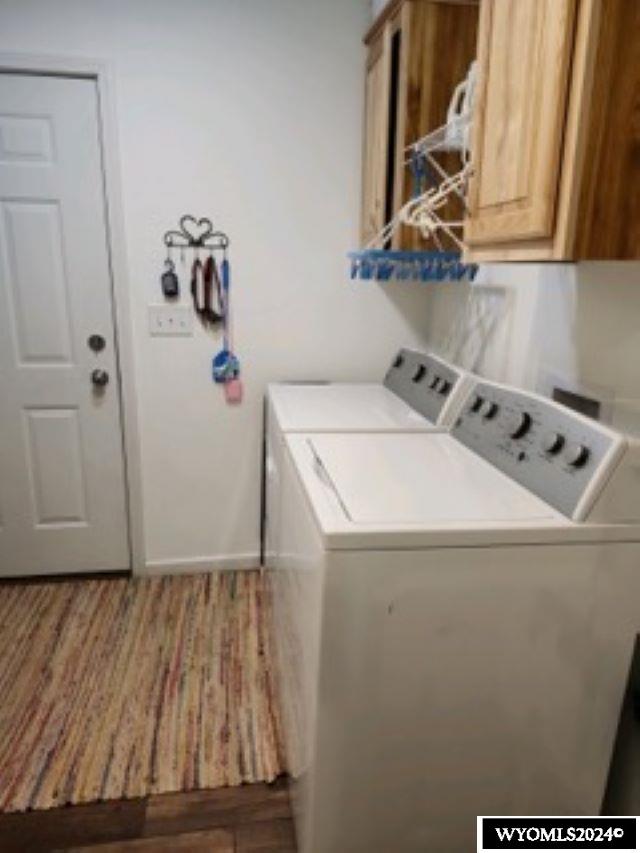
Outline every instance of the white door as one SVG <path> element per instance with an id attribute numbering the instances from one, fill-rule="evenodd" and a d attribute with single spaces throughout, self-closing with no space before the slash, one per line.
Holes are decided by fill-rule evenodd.
<path id="1" fill-rule="evenodd" d="M 96 84 L 93 80 L 1 73 L 0 78 L 0 576 L 11 576 L 127 569 L 130 564 L 128 542 L 123 451 L 102 170 Z M 96 352 L 87 343 L 90 335 L 101 335 L 105 347 Z"/>

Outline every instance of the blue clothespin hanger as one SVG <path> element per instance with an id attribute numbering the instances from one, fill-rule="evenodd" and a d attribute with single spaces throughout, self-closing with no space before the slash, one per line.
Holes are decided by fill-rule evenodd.
<path id="1" fill-rule="evenodd" d="M 462 263 L 460 253 L 439 251 L 397 251 L 368 249 L 350 253 L 351 269 L 351 279 L 372 280 L 385 282 L 393 279 L 403 281 L 409 280 L 426 282 L 433 281 L 473 281 L 477 273 L 478 265 Z"/>

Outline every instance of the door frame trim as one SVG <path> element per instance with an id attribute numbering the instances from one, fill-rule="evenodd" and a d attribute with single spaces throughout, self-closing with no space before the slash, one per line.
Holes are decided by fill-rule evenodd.
<path id="1" fill-rule="evenodd" d="M 121 170 L 119 157 L 113 73 L 109 63 L 102 60 L 64 56 L 13 53 L 0 51 L 0 72 L 90 79 L 96 83 L 99 129 L 102 159 L 108 249 L 110 266 L 111 293 L 114 315 L 114 333 L 116 341 L 122 430 L 130 562 L 129 568 L 135 573 L 142 572 L 146 562 L 145 551 L 140 442 L 136 392 L 135 387 L 131 299 L 130 294 L 122 198 Z"/>

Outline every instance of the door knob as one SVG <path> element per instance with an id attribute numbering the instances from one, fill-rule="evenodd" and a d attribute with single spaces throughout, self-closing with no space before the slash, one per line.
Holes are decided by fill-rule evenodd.
<path id="1" fill-rule="evenodd" d="M 94 369 L 91 374 L 91 381 L 93 385 L 99 387 L 103 387 L 107 385 L 109 381 L 109 375 L 107 371 L 100 369 Z"/>

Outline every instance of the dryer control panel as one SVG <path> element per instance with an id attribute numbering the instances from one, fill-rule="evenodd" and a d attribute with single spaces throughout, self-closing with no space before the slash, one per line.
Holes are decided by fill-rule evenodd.
<path id="1" fill-rule="evenodd" d="M 576 520 L 584 518 L 597 494 L 598 488 L 622 454 L 625 442 L 623 437 L 563 406 L 545 398 L 490 383 L 479 382 L 469 397 L 452 431 L 456 439 L 565 515 Z"/>
<path id="2" fill-rule="evenodd" d="M 385 377 L 384 385 L 417 411 L 434 424 L 441 424 L 460 389 L 460 384 L 467 375 L 434 356 L 403 348 L 394 359 Z"/>

